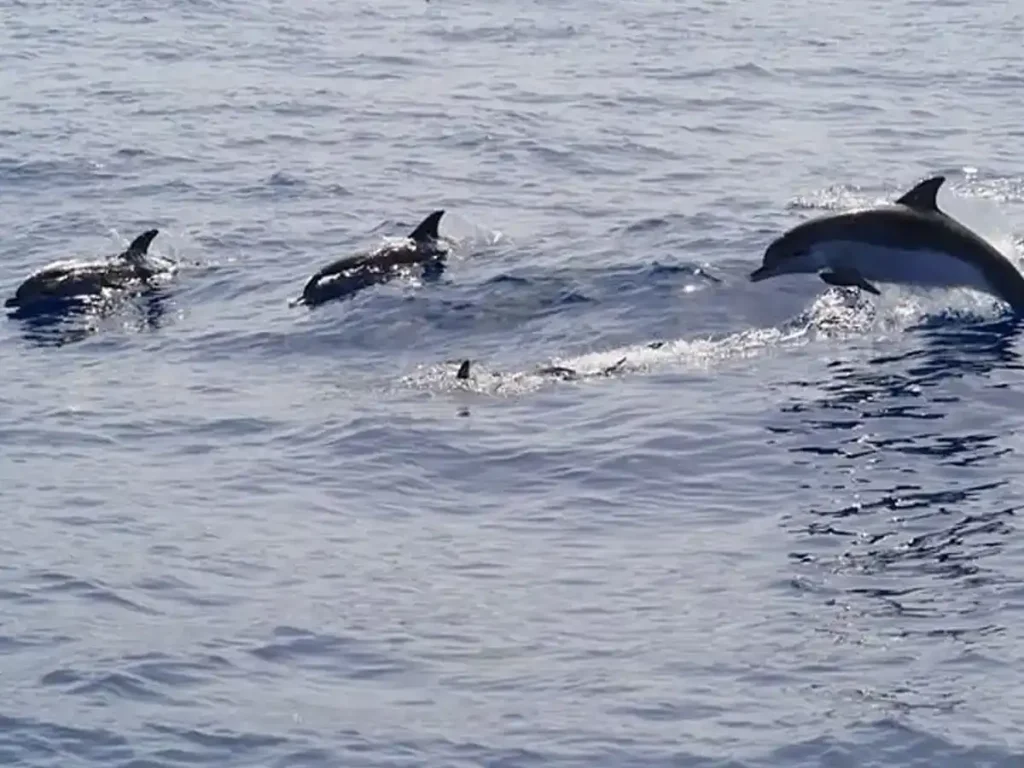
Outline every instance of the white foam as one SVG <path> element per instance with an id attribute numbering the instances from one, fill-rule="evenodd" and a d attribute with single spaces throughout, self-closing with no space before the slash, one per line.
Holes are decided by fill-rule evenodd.
<path id="1" fill-rule="evenodd" d="M 805 310 L 779 328 L 749 328 L 717 338 L 668 340 L 656 349 L 640 344 L 558 358 L 511 372 L 494 372 L 483 363 L 473 362 L 470 380 L 456 379 L 457 363 L 424 366 L 403 379 L 403 385 L 438 391 L 464 391 L 493 396 L 517 395 L 562 383 L 558 377 L 535 373 L 541 366 L 556 365 L 575 370 L 578 382 L 603 380 L 614 365 L 614 376 L 661 371 L 707 371 L 722 365 L 812 343 L 868 336 L 883 340 L 900 334 L 932 314 L 962 315 L 974 320 L 995 319 L 1005 310 L 1001 302 L 987 294 L 968 288 L 926 290 L 892 284 L 881 286 L 882 296 L 868 296 L 853 290 L 827 288 Z M 943 188 L 938 206 L 987 239 L 1017 266 L 1024 262 L 1005 220 L 991 200 L 966 199 L 950 194 Z M 886 199 L 859 197 L 852 193 L 838 195 L 834 189 L 817 206 L 841 209 L 886 203 Z M 945 280 L 962 278 L 970 282 L 975 275 L 944 274 Z M 910 264 L 914 280 L 921 277 L 920 265 Z M 901 259 L 905 256 L 887 253 L 882 259 Z M 947 266 L 955 272 L 961 262 Z M 930 260 L 929 269 L 934 270 L 936 261 Z"/>
<path id="2" fill-rule="evenodd" d="M 845 291 L 829 290 L 815 301 L 811 308 L 785 327 L 748 329 L 719 338 L 685 339 L 664 342 L 656 348 L 644 343 L 554 359 L 519 371 L 502 372 L 490 370 L 485 363 L 473 362 L 470 379 L 456 379 L 458 362 L 422 367 L 402 380 L 406 386 L 443 391 L 470 391 L 495 396 L 518 395 L 562 382 L 561 377 L 536 372 L 542 367 L 559 366 L 573 370 L 577 374 L 571 381 L 582 382 L 627 374 L 665 370 L 707 371 L 723 363 L 758 356 L 768 349 L 806 344 L 818 336 L 832 337 L 861 332 L 872 323 L 874 315 L 870 304 Z"/>
<path id="3" fill-rule="evenodd" d="M 600 381 L 610 376 L 664 372 L 704 372 L 774 352 L 826 341 L 832 343 L 848 339 L 868 337 L 878 340 L 895 337 L 930 315 L 943 312 L 959 313 L 975 319 L 998 316 L 1001 310 L 998 302 L 985 295 L 969 291 L 922 293 L 896 288 L 886 289 L 880 297 L 869 297 L 856 291 L 832 287 L 826 290 L 814 300 L 808 308 L 780 327 L 746 329 L 717 338 L 679 339 L 665 342 L 653 349 L 646 343 L 557 358 L 512 371 L 494 371 L 484 362 L 473 361 L 469 380 L 457 379 L 458 362 L 420 367 L 402 380 L 402 385 L 434 391 L 462 391 L 491 396 L 517 396 L 547 387 Z M 567 382 L 560 377 L 536 372 L 540 367 L 559 366 L 576 371 L 576 377 Z"/>

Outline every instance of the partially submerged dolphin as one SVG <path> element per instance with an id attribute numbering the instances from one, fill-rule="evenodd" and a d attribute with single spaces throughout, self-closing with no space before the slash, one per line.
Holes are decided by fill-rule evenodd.
<path id="1" fill-rule="evenodd" d="M 531 371 L 533 375 L 555 378 L 565 381 L 574 381 L 586 377 L 611 376 L 621 372 L 628 358 L 623 356 L 616 362 L 597 371 L 588 374 L 569 367 L 556 365 L 540 367 Z M 468 358 L 461 361 L 455 376 L 457 380 L 468 380 L 472 377 L 471 362 Z M 664 346 L 665 342 L 661 341 L 655 341 L 644 345 L 648 348 L 656 350 Z M 492 377 L 500 377 L 500 373 L 492 373 Z"/>
<path id="2" fill-rule="evenodd" d="M 5 307 L 23 309 L 43 305 L 59 304 L 99 296 L 107 289 L 122 289 L 143 284 L 160 271 L 159 266 L 151 263 L 147 257 L 148 248 L 160 230 L 153 229 L 145 232 L 133 240 L 127 249 L 112 259 L 94 262 L 63 261 L 50 264 L 28 277 L 5 303 Z"/>
<path id="3" fill-rule="evenodd" d="M 935 198 L 946 177 L 937 176 L 922 181 L 891 205 L 818 217 L 794 227 L 772 242 L 765 251 L 762 266 L 749 275 L 754 282 L 786 274 L 816 273 L 829 285 L 856 287 L 875 294 L 880 293 L 873 283 L 903 284 L 929 288 L 969 288 L 992 295 L 1006 302 L 1018 313 L 1024 313 L 1024 276 L 1003 254 L 986 240 L 939 209 Z"/>
<path id="4" fill-rule="evenodd" d="M 299 302 L 309 306 L 314 306 L 349 295 L 369 286 L 389 281 L 410 267 L 421 266 L 426 270 L 442 268 L 449 251 L 438 234 L 439 221 L 446 211 L 438 210 L 427 216 L 406 239 L 385 244 L 371 252 L 337 260 L 319 270 L 306 284 Z"/>
<path id="5" fill-rule="evenodd" d="M 533 375 L 557 378 L 567 382 L 580 379 L 583 375 L 575 369 L 557 365 L 555 366 L 546 366 L 538 368 L 533 371 Z M 610 376 L 618 372 L 626 362 L 627 358 L 623 357 L 612 365 L 606 367 L 594 375 Z M 462 361 L 456 373 L 456 379 L 467 380 L 471 378 L 471 360 Z M 500 373 L 492 373 L 492 377 L 500 377 Z"/>

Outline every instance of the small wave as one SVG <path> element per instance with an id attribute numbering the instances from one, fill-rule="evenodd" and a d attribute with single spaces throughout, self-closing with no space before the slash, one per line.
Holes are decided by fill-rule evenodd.
<path id="1" fill-rule="evenodd" d="M 200 590 L 194 585 L 172 576 L 146 578 L 136 582 L 134 586 L 156 600 L 167 600 L 192 606 L 213 607 L 223 607 L 231 604 L 232 600 L 223 595 L 213 593 L 208 590 Z"/>
<path id="2" fill-rule="evenodd" d="M 68 594 L 91 602 L 104 603 L 127 609 L 133 612 L 142 613 L 150 615 L 158 615 L 157 611 L 123 597 L 104 585 L 75 577 L 67 574 L 47 571 L 38 574 L 37 578 L 40 584 L 33 592 L 38 596 L 52 596 L 62 594 Z"/>
<path id="3" fill-rule="evenodd" d="M 740 64 L 732 64 L 724 66 L 717 66 L 697 68 L 685 73 L 684 78 L 691 80 L 715 80 L 732 75 L 748 76 L 765 79 L 775 79 L 780 76 L 774 71 L 753 61 Z"/>
<path id="4" fill-rule="evenodd" d="M 221 757 L 226 760 L 255 749 L 276 746 L 286 743 L 285 738 L 264 734 L 231 732 L 223 729 L 217 730 L 206 730 L 182 728 L 156 724 L 152 724 L 148 727 L 154 732 L 175 737 L 193 745 L 209 750 L 219 750 L 223 753 Z"/>
<path id="5" fill-rule="evenodd" d="M 39 765 L 40 757 L 45 757 L 48 763 L 54 754 L 60 754 L 64 760 L 87 764 L 117 765 L 133 756 L 134 751 L 124 736 L 113 731 L 101 728 L 83 728 L 27 717 L 0 715 L 0 747 L 8 764 Z"/>
<path id="6" fill-rule="evenodd" d="M 137 678 L 155 684 L 177 688 L 197 686 L 207 682 L 210 677 L 222 672 L 231 666 L 224 658 L 206 654 L 200 661 L 180 661 L 154 654 L 152 658 L 141 661 L 133 666 L 132 670 Z"/>
<path id="7" fill-rule="evenodd" d="M 139 701 L 158 701 L 169 702 L 169 699 L 135 676 L 121 673 L 109 673 L 84 682 L 69 690 L 73 694 L 93 696 L 104 698 L 129 699 Z"/>
<path id="8" fill-rule="evenodd" d="M 655 216 L 643 218 L 620 227 L 621 231 L 626 234 L 644 233 L 652 231 L 657 231 L 672 230 L 676 228 L 684 228 L 688 223 L 688 217 L 681 214 L 667 214 L 669 215 Z"/>
<path id="9" fill-rule="evenodd" d="M 7 188 L 16 186 L 35 187 L 49 185 L 65 187 L 85 184 L 93 180 L 107 180 L 116 178 L 117 174 L 105 168 L 103 164 L 84 158 L 40 158 L 24 159 L 5 156 L 0 156 L 0 181 Z"/>
<path id="10" fill-rule="evenodd" d="M 250 650 L 251 654 L 262 661 L 275 664 L 300 665 L 328 673 L 341 673 L 348 677 L 364 679 L 404 673 L 409 666 L 399 660 L 378 652 L 353 638 L 309 632 L 295 627 L 281 626 L 274 630 L 275 640 Z"/>
<path id="11" fill-rule="evenodd" d="M 431 35 L 450 43 L 472 43 L 490 41 L 506 43 L 534 41 L 555 41 L 571 39 L 579 35 L 582 28 L 568 24 L 547 25 L 517 22 L 512 24 L 472 27 L 437 28 L 430 31 Z"/>

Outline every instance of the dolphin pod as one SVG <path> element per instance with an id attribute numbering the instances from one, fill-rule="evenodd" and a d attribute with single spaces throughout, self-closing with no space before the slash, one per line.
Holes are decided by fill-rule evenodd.
<path id="1" fill-rule="evenodd" d="M 791 274 L 816 274 L 825 284 L 855 288 L 879 295 L 876 284 L 899 284 L 930 288 L 970 288 L 992 295 L 1009 305 L 1016 314 L 1024 314 L 1024 275 L 1001 253 L 985 239 L 937 207 L 937 195 L 946 178 L 935 175 L 919 183 L 892 203 L 817 217 L 792 227 L 770 242 L 764 252 L 761 265 L 748 276 L 753 283 Z M 438 231 L 444 209 L 431 212 L 406 237 L 330 263 L 315 272 L 305 283 L 300 297 L 294 303 L 312 308 L 420 269 L 425 277 L 443 272 L 450 247 Z M 159 231 L 152 228 L 136 237 L 124 251 L 107 260 L 94 262 L 53 262 L 25 279 L 4 305 L 18 310 L 62 308 L 80 298 L 145 287 L 152 278 L 168 270 L 148 257 L 149 246 Z M 535 370 L 538 375 L 573 380 L 581 375 L 572 369 L 554 366 Z M 471 377 L 469 361 L 464 361 L 456 378 L 467 379 Z M 621 369 L 624 359 L 600 373 L 610 375 Z"/>
<path id="2" fill-rule="evenodd" d="M 147 259 L 148 247 L 159 231 L 153 228 L 139 236 L 121 254 L 103 261 L 89 262 L 61 261 L 46 266 L 26 278 L 4 306 L 19 309 L 59 309 L 77 301 L 101 295 L 107 291 L 144 287 L 152 278 L 166 270 Z M 405 239 L 385 244 L 371 251 L 334 261 L 316 272 L 307 282 L 297 303 L 312 307 L 353 294 L 364 288 L 389 281 L 414 267 L 422 267 L 425 273 L 440 274 L 449 250 L 437 231 L 444 210 L 437 210 L 428 215 Z"/>

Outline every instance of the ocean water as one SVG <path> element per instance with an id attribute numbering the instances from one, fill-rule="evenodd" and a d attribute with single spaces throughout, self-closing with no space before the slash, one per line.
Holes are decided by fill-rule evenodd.
<path id="1" fill-rule="evenodd" d="M 156 293 L 51 324 L 4 317 L 0 323 L 0 764 L 92 768 L 406 766 L 574 767 L 1021 766 L 1024 756 L 1024 554 L 1019 523 L 1024 420 L 1020 326 L 992 299 L 967 292 L 884 290 L 881 297 L 851 295 L 807 276 L 749 283 L 769 239 L 809 215 L 889 200 L 929 174 L 948 176 L 939 201 L 1020 261 L 1024 216 L 1020 50 L 1024 15 L 1010 3 L 675 2 L 394 0 L 374 2 L 192 0 L 43 3 L 0 3 L 0 289 L 6 298 L 29 272 L 53 260 L 113 254 L 145 228 L 161 228 L 152 250 L 179 267 Z M 456 250 L 439 280 L 402 279 L 312 311 L 290 305 L 308 276 L 328 261 L 403 234 L 436 207 Z M 536 372 L 554 364 L 579 371 L 572 381 Z M 454 378 L 460 360 L 472 360 L 470 380 Z"/>

